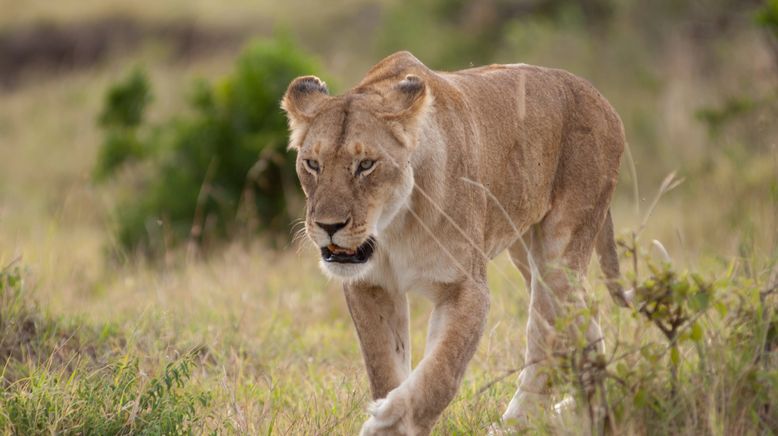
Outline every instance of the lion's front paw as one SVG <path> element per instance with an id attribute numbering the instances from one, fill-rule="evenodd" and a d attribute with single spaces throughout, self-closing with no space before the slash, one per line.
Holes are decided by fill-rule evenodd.
<path id="1" fill-rule="evenodd" d="M 411 420 L 410 411 L 407 402 L 402 396 L 392 392 L 387 398 L 378 400 L 372 403 L 368 408 L 368 413 L 372 416 L 363 424 L 360 435 L 364 436 L 377 435 L 411 435 L 415 434 Z"/>

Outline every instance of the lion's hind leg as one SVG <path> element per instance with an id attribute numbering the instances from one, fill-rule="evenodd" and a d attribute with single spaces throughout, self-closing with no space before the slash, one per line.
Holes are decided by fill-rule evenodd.
<path id="1" fill-rule="evenodd" d="M 578 208 L 579 202 L 561 203 L 559 207 L 552 210 L 541 222 L 533 226 L 529 232 L 529 264 L 531 268 L 531 296 L 527 329 L 527 342 L 524 367 L 519 376 L 519 387 L 503 416 L 505 423 L 514 420 L 522 422 L 536 410 L 551 410 L 549 386 L 549 372 L 555 359 L 569 350 L 571 345 L 584 340 L 596 349 L 602 349 L 602 334 L 595 318 L 589 312 L 585 303 L 583 282 L 586 270 L 592 254 L 597 234 L 605 217 L 607 207 Z"/>
<path id="2" fill-rule="evenodd" d="M 527 289 L 530 289 L 532 276 L 530 262 L 529 253 L 531 241 L 530 233 L 528 232 L 510 246 L 508 250 L 512 262 L 521 273 L 526 285 Z"/>

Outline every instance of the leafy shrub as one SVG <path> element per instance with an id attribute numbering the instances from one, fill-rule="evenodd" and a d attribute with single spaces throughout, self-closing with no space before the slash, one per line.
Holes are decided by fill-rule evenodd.
<path id="1" fill-rule="evenodd" d="M 637 269 L 631 274 L 634 293 L 632 318 L 636 324 L 636 332 L 633 338 L 623 333 L 617 336 L 612 351 L 603 355 L 591 344 L 584 344 L 561 355 L 555 380 L 578 398 L 579 415 L 590 423 L 592 434 L 602 434 L 606 429 L 613 434 L 770 434 L 778 425 L 778 410 L 774 404 L 778 387 L 778 275 L 769 273 L 774 265 L 769 265 L 761 276 L 737 273 L 736 262 L 731 263 L 721 278 L 713 280 L 694 273 L 678 272 L 671 263 L 654 264 L 649 258 L 646 262 L 648 277 L 638 278 Z M 628 245 L 628 255 L 638 256 L 638 248 Z"/>
<path id="2" fill-rule="evenodd" d="M 756 17 L 757 23 L 766 28 L 776 37 L 778 37 L 778 0 L 765 0 L 763 4 L 757 12 Z"/>
<path id="3" fill-rule="evenodd" d="M 122 82 L 115 85 L 107 92 L 105 99 L 105 106 L 98 120 L 99 124 L 105 131 L 105 136 L 98 157 L 98 162 L 95 169 L 95 178 L 101 180 L 113 173 L 118 167 L 130 160 L 142 158 L 143 152 L 142 145 L 138 139 L 137 132 L 143 121 L 144 111 L 152 99 L 150 86 L 146 77 L 142 70 L 136 69 Z"/>
<path id="4" fill-rule="evenodd" d="M 135 159 L 145 159 L 150 166 L 142 173 L 140 186 L 122 197 L 117 207 L 118 240 L 123 247 L 157 254 L 166 246 L 188 240 L 200 245 L 206 238 L 217 239 L 234 235 L 239 224 L 276 233 L 287 233 L 291 215 L 289 208 L 297 193 L 293 156 L 286 153 L 287 135 L 286 120 L 278 104 L 288 84 L 295 76 L 316 72 L 315 63 L 286 40 L 253 42 L 240 56 L 232 73 L 213 84 L 202 81 L 195 86 L 189 101 L 190 111 L 153 127 L 144 125 L 142 114 L 150 95 L 148 80 L 137 70 L 108 92 L 100 121 L 105 137 L 96 173 L 105 177 L 116 173 L 116 169 Z"/>

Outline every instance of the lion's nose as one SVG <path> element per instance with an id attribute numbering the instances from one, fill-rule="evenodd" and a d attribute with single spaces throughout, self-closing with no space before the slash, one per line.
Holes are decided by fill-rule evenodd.
<path id="1" fill-rule="evenodd" d="M 336 232 L 345 227 L 346 227 L 350 220 L 348 218 L 345 222 L 333 223 L 328 223 L 316 222 L 317 225 L 328 233 L 331 238 Z"/>

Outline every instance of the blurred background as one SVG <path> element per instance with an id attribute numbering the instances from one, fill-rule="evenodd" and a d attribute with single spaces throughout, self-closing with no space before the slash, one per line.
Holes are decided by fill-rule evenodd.
<path id="1" fill-rule="evenodd" d="M 659 239 L 679 266 L 713 270 L 733 259 L 751 259 L 750 266 L 774 263 L 778 249 L 778 0 L 430 0 L 234 1 L 65 0 L 0 0 L 0 265 L 23 264 L 36 295 L 51 313 L 131 326 L 131 341 L 151 360 L 193 344 L 206 343 L 220 371 L 200 383 L 227 391 L 223 415 L 236 430 L 266 430 L 273 396 L 286 398 L 288 429 L 294 429 L 294 412 L 315 398 L 361 407 L 365 383 L 348 371 L 361 371 L 358 351 L 336 283 L 325 281 L 316 270 L 317 255 L 295 239 L 303 204 L 290 153 L 286 152 L 286 123 L 278 102 L 290 79 L 313 73 L 325 79 L 334 93 L 354 85 L 374 63 L 397 50 L 409 50 L 432 69 L 451 70 L 491 63 L 530 63 L 565 69 L 590 80 L 614 106 L 624 121 L 629 143 L 613 208 L 617 232 L 623 236 L 639 228 L 644 240 Z M 518 316 L 503 328 L 522 328 L 526 296 L 507 292 L 522 282 L 503 258 L 496 261 L 498 300 Z M 284 376 L 307 379 L 305 386 L 279 395 L 273 373 L 284 370 Z M 655 200 L 663 182 L 673 172 L 673 189 Z M 308 373 L 307 359 L 315 359 L 321 380 Z M 358 419 L 348 415 L 331 425 L 355 425 Z M 349 384 L 335 394 L 323 386 Z M 505 349 L 520 350 L 518 341 Z"/>
<path id="2" fill-rule="evenodd" d="M 715 0 L 642 2 L 625 0 L 508 0 L 336 1 L 320 8 L 301 2 L 141 2 L 110 1 L 57 3 L 3 1 L 0 22 L 0 140 L 4 157 L 0 163 L 0 241 L 7 255 L 51 251 L 52 245 L 78 246 L 72 257 L 106 249 L 117 256 L 167 253 L 176 246 L 205 247 L 207 243 L 260 235 L 283 247 L 291 235 L 290 221 L 300 216 L 299 189 L 288 165 L 294 157 L 284 153 L 285 126 L 276 102 L 292 76 L 318 73 L 337 93 L 355 84 L 372 64 L 396 50 L 409 50 L 433 69 L 457 69 L 489 63 L 525 62 L 566 69 L 590 80 L 614 105 L 624 121 L 631 151 L 625 158 L 616 203 L 617 226 L 629 227 L 642 220 L 663 178 L 674 170 L 683 183 L 659 204 L 649 227 L 665 243 L 689 253 L 735 254 L 756 244 L 765 256 L 776 248 L 776 115 L 778 88 L 778 44 L 775 2 Z"/>

